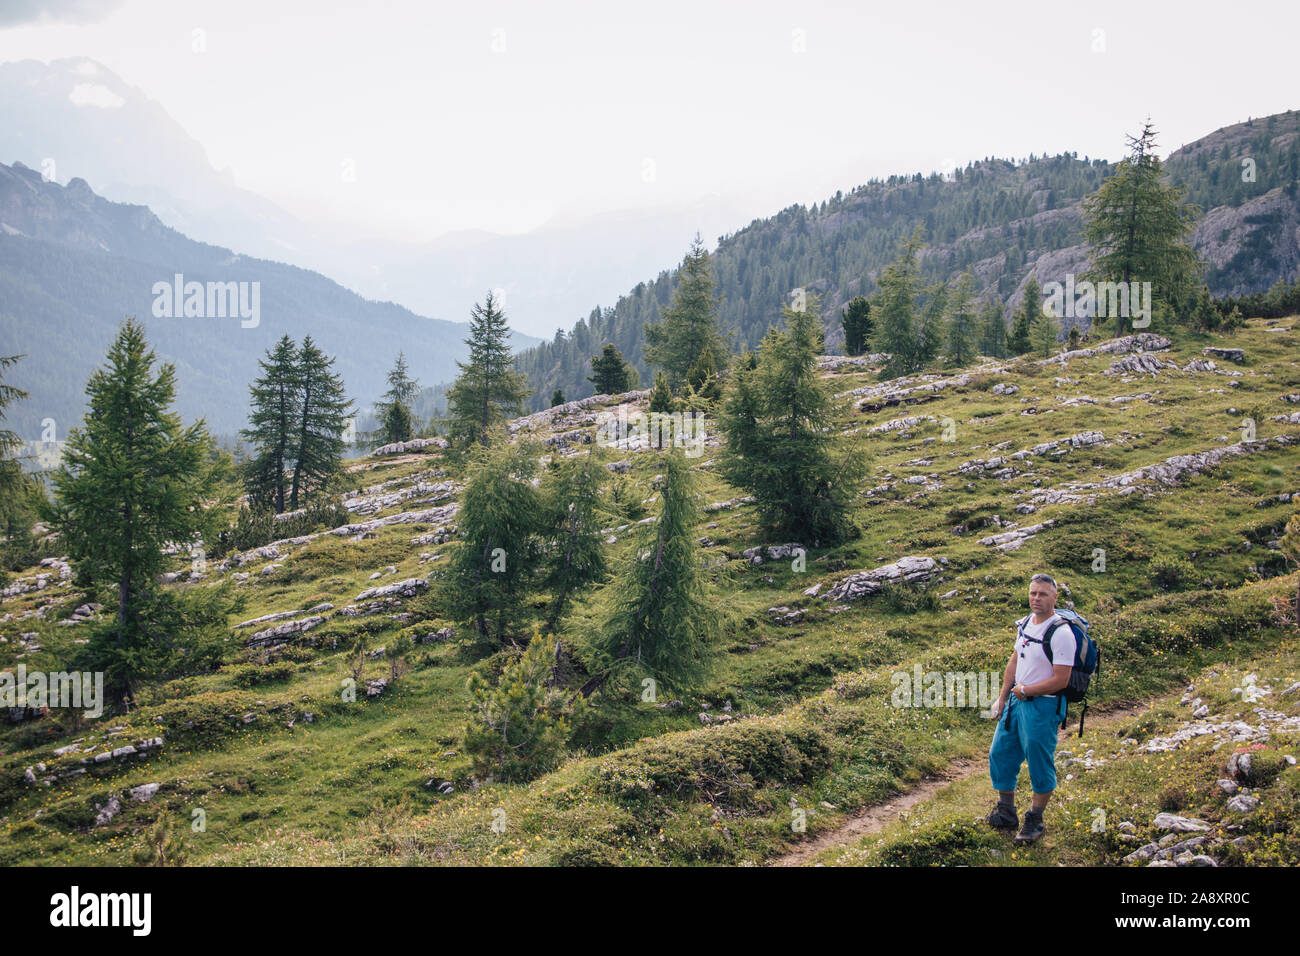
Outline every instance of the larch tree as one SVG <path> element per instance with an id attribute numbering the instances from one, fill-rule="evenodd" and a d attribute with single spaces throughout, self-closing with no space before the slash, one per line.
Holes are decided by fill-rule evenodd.
<path id="1" fill-rule="evenodd" d="M 549 553 L 542 585 L 551 596 L 544 631 L 551 634 L 556 633 L 571 598 L 580 591 L 602 580 L 607 571 L 601 527 L 604 514 L 601 493 L 606 472 L 590 451 L 585 455 L 553 462 L 541 487 L 542 507 L 541 525 L 549 542 Z"/>
<path id="2" fill-rule="evenodd" d="M 671 304 L 662 313 L 659 322 L 644 325 L 645 342 L 642 353 L 646 362 L 664 369 L 671 388 L 679 388 L 705 348 L 711 349 L 720 370 L 726 368 L 728 351 L 718 327 L 718 301 L 710 256 L 697 234 L 677 274 L 677 284 Z"/>
<path id="3" fill-rule="evenodd" d="M 1090 248 L 1091 266 L 1082 278 L 1095 282 L 1151 282 L 1152 302 L 1172 307 L 1185 303 L 1194 293 L 1202 267 L 1188 240 L 1198 209 L 1183 201 L 1183 188 L 1164 185 L 1161 160 L 1155 151 L 1156 131 L 1148 119 L 1137 137 L 1127 136 L 1130 151 L 1096 192 L 1083 200 L 1085 239 Z M 1117 337 L 1132 332 L 1132 315 L 1096 317 L 1097 325 L 1114 320 L 1113 332 Z"/>
<path id="4" fill-rule="evenodd" d="M 457 520 L 460 542 L 439 582 L 439 607 L 449 618 L 471 626 L 480 648 L 493 650 L 519 641 L 527 600 L 536 591 L 542 547 L 543 503 L 539 492 L 532 483 L 538 469 L 537 448 L 523 444 L 508 444 L 500 434 L 486 446 L 473 447 Z"/>
<path id="5" fill-rule="evenodd" d="M 105 366 L 94 372 L 87 385 L 88 409 L 82 426 L 70 429 L 61 466 L 52 475 L 54 498 L 48 517 L 85 583 L 113 587 L 117 598 L 116 621 L 93 636 L 87 651 L 108 678 L 110 698 L 132 691 L 138 680 L 163 670 L 177 649 L 178 632 L 186 629 L 178 606 L 158 595 L 156 582 L 164 561 L 163 547 L 171 542 L 189 543 L 196 534 L 210 529 L 205 504 L 213 494 L 212 440 L 202 419 L 186 428 L 171 407 L 175 393 L 174 366 L 165 363 L 154 372 L 155 357 L 140 325 L 130 318 L 121 327 L 108 352 Z"/>
<path id="6" fill-rule="evenodd" d="M 343 435 L 353 403 L 345 397 L 343 380 L 333 370 L 334 359 L 322 352 L 308 334 L 299 349 L 297 365 L 300 401 L 295 429 L 295 457 L 290 491 L 289 510 L 296 510 L 299 506 L 299 500 L 322 488 L 342 469 Z"/>
<path id="7" fill-rule="evenodd" d="M 997 298 L 986 303 L 980 314 L 980 352 L 984 355 L 996 358 L 1007 358 L 1007 333 L 1003 305 Z"/>
<path id="8" fill-rule="evenodd" d="M 949 365 L 963 367 L 971 363 L 975 354 L 976 315 L 974 298 L 975 290 L 975 279 L 969 272 L 964 272 L 958 278 L 947 300 L 947 356 Z"/>
<path id="9" fill-rule="evenodd" d="M 18 434 L 11 430 L 0 428 L 0 518 L 5 519 L 11 506 L 20 499 L 25 482 L 21 466 L 15 454 L 25 445 Z M 14 402 L 28 397 L 26 392 L 0 380 L 0 422 L 4 421 L 6 408 Z M 0 373 L 13 366 L 22 356 L 0 356 Z M 9 523 L 0 519 L 0 530 Z"/>
<path id="10" fill-rule="evenodd" d="M 890 355 L 881 373 L 881 379 L 896 378 L 918 369 L 917 358 L 920 351 L 916 323 L 916 303 L 919 286 L 919 277 L 916 257 L 921 245 L 922 232 L 919 228 L 903 243 L 895 260 L 885 268 L 877 281 L 879 292 L 877 348 Z"/>
<path id="11" fill-rule="evenodd" d="M 585 697 L 604 685 L 621 685 L 638 678 L 650 678 L 656 687 L 680 693 L 700 685 L 718 651 L 721 633 L 715 596 L 700 562 L 695 532 L 702 512 L 695 480 L 683 452 L 671 448 L 666 454 L 659 493 L 661 504 L 658 516 L 638 536 L 610 585 L 598 597 L 600 626 L 587 636 L 590 678 L 580 690 Z"/>
<path id="12" fill-rule="evenodd" d="M 1035 276 L 1031 275 L 1026 285 L 1022 305 L 1016 312 L 1011 331 L 1007 341 L 1008 352 L 1013 356 L 1019 356 L 1030 352 L 1033 347 L 1032 338 L 1032 330 L 1035 313 L 1041 312 L 1042 298 L 1040 287 Z"/>
<path id="13" fill-rule="evenodd" d="M 393 367 L 387 375 L 388 389 L 374 408 L 379 425 L 379 445 L 408 441 L 414 436 L 414 422 L 413 415 L 414 403 L 419 393 L 419 382 L 410 376 L 404 353 L 399 351 Z"/>
<path id="14" fill-rule="evenodd" d="M 620 394 L 630 390 L 630 380 L 629 367 L 618 348 L 612 343 L 606 343 L 600 356 L 592 357 L 591 362 L 593 374 L 588 379 L 593 385 L 596 394 Z"/>
<path id="15" fill-rule="evenodd" d="M 504 312 L 499 306 L 493 292 L 489 290 L 482 305 L 476 303 L 472 309 L 469 336 L 466 340 L 470 353 L 468 362 L 458 362 L 459 375 L 447 394 L 451 441 L 462 448 L 472 444 L 488 445 L 491 427 L 511 414 L 519 415 L 528 392 L 526 377 L 515 371 L 508 341 L 509 329 Z"/>
<path id="16" fill-rule="evenodd" d="M 862 296 L 855 296 L 841 312 L 841 322 L 845 336 L 845 350 L 847 355 L 854 356 L 863 354 L 868 348 L 874 329 L 874 324 L 871 317 L 871 308 L 869 300 Z"/>
<path id="17" fill-rule="evenodd" d="M 782 308 L 787 327 L 782 331 L 771 330 L 762 340 L 754 369 L 738 368 L 719 416 L 719 427 L 727 439 L 720 456 L 719 473 L 729 482 L 754 494 L 760 522 L 773 533 L 820 547 L 840 543 L 860 533 L 850 516 L 853 501 L 865 471 L 859 451 L 837 448 L 839 435 L 831 426 L 837 407 L 830 387 L 818 374 L 817 358 L 825 349 L 817 296 L 809 296 L 804 311 Z"/>
<path id="18" fill-rule="evenodd" d="M 264 373 L 251 384 L 249 428 L 241 431 L 241 436 L 255 446 L 255 451 L 245 470 L 245 483 L 251 505 L 272 508 L 277 514 L 286 510 L 287 468 L 296 455 L 296 429 L 301 414 L 298 353 L 292 340 L 286 333 L 258 364 Z"/>

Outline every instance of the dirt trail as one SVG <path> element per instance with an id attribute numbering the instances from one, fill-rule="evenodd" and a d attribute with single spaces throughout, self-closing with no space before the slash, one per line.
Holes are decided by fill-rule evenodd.
<path id="1" fill-rule="evenodd" d="M 885 802 L 858 809 L 839 827 L 808 839 L 792 849 L 773 858 L 768 864 L 774 866 L 802 866 L 829 848 L 841 846 L 878 832 L 897 818 L 899 814 L 927 800 L 955 782 L 988 770 L 987 759 L 957 758 L 941 773 L 927 777 L 911 789 L 895 795 Z M 1107 710 L 1090 710 L 1084 729 L 1110 726 L 1149 707 L 1152 700 Z M 1058 746 L 1068 749 L 1066 741 L 1077 738 L 1077 714 L 1072 714 L 1069 726 L 1060 732 Z"/>

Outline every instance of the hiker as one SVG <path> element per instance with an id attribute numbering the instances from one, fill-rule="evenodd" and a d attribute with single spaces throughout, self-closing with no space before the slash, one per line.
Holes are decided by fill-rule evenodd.
<path id="1" fill-rule="evenodd" d="M 1067 702 L 1061 691 L 1070 683 L 1071 664 L 1075 659 L 1075 635 L 1066 621 L 1055 611 L 1058 589 L 1052 576 L 1038 572 L 1030 578 L 1029 598 L 1032 614 L 1017 622 L 1016 642 L 1006 669 L 1001 694 L 989 711 L 998 722 L 989 753 L 990 778 L 1000 798 L 987 820 L 996 829 L 1014 830 L 1020 825 L 1014 802 L 1014 793 L 1021 765 L 1027 760 L 1033 793 L 1031 808 L 1026 812 L 1024 824 L 1014 842 L 1030 844 L 1044 835 L 1043 812 L 1056 786 L 1055 757 L 1058 727 L 1064 722 Z M 1051 641 L 1051 659 L 1043 648 L 1045 641 Z"/>

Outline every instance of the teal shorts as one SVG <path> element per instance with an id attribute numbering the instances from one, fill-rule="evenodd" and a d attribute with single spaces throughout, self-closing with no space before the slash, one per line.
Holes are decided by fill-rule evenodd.
<path id="1" fill-rule="evenodd" d="M 1040 794 L 1051 792 L 1056 788 L 1055 754 L 1058 737 L 1058 728 L 1066 716 L 1067 702 L 1059 695 L 1037 697 L 1022 701 L 1013 694 L 1009 696 L 1005 709 L 999 720 L 989 753 L 990 776 L 994 790 L 1014 792 L 1021 765 L 1027 760 L 1033 792 Z"/>

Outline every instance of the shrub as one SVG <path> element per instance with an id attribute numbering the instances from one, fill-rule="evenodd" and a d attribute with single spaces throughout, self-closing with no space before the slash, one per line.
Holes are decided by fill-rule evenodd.
<path id="1" fill-rule="evenodd" d="M 184 699 L 166 703 L 154 709 L 151 715 L 170 745 L 182 742 L 208 746 L 217 745 L 223 739 L 236 733 L 240 726 L 236 718 L 250 709 L 254 703 L 254 696 L 235 691 L 221 692 L 208 691 Z"/>
<path id="2" fill-rule="evenodd" d="M 249 688 L 266 684 L 282 682 L 289 679 L 296 671 L 296 665 L 290 662 L 279 662 L 262 665 L 254 663 L 238 665 L 225 669 L 236 686 Z"/>
<path id="3" fill-rule="evenodd" d="M 894 612 L 909 613 L 920 611 L 936 611 L 941 609 L 942 605 L 936 593 L 909 583 L 891 583 L 886 584 L 879 593 L 878 599 L 881 606 Z"/>
<path id="4" fill-rule="evenodd" d="M 1168 591 L 1177 589 L 1193 579 L 1195 570 L 1191 563 L 1180 557 L 1165 552 L 1152 557 L 1148 565 L 1148 575 L 1160 589 Z"/>
<path id="5" fill-rule="evenodd" d="M 252 510 L 246 507 L 241 508 L 234 524 L 218 533 L 211 557 L 219 558 L 230 552 L 260 547 L 275 541 L 304 535 L 315 531 L 333 529 L 349 523 L 351 518 L 339 495 L 316 499 L 299 511 L 278 516 L 271 510 Z"/>
<path id="6" fill-rule="evenodd" d="M 608 757 L 599 767 L 600 787 L 623 800 L 643 799 L 655 793 L 682 799 L 704 799 L 721 806 L 743 806 L 749 804 L 755 790 L 769 784 L 796 785 L 813 779 L 830 768 L 833 756 L 828 736 L 820 727 L 799 723 L 779 724 L 771 720 L 750 719 L 715 728 L 664 735 L 625 752 Z"/>
<path id="7" fill-rule="evenodd" d="M 556 638 L 535 635 L 516 662 L 506 664 L 495 684 L 472 672 L 466 685 L 471 696 L 470 711 L 472 716 L 464 731 L 463 750 L 472 758 L 474 775 L 504 782 L 523 781 L 554 769 L 562 759 L 570 731 L 570 722 L 585 709 L 585 701 L 579 697 L 570 702 L 568 692 L 549 686 L 554 661 Z"/>
<path id="8" fill-rule="evenodd" d="M 880 861 L 883 865 L 898 866 L 932 866 L 981 865 L 989 863 L 990 851 L 998 847 L 998 840 L 992 832 L 978 824 L 950 822 L 932 824 L 919 829 L 906 838 L 885 846 L 880 853 Z"/>

